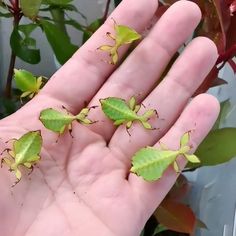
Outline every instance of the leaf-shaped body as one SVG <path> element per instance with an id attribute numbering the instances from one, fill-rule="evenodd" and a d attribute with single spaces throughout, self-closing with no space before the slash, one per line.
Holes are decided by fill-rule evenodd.
<path id="1" fill-rule="evenodd" d="M 133 29 L 127 26 L 123 25 L 119 25 L 115 24 L 116 38 L 117 44 L 121 45 L 124 44 L 129 44 L 141 38 L 141 35 L 138 33 Z"/>
<path id="2" fill-rule="evenodd" d="M 154 148 L 150 147 L 146 147 L 146 148 L 141 149 L 133 156 L 132 161 L 132 167 L 130 171 L 137 174 L 137 175 L 142 176 L 145 180 L 150 181 L 154 181 L 159 179 L 162 177 L 163 173 L 175 160 L 177 155 L 178 155 L 178 151 L 159 150 L 159 149 Z"/>
<path id="3" fill-rule="evenodd" d="M 103 45 L 97 48 L 103 51 L 107 51 L 109 54 L 112 60 L 108 63 L 115 65 L 118 61 L 119 57 L 118 54 L 118 50 L 121 46 L 126 44 L 130 44 L 135 41 L 141 38 L 141 35 L 138 33 L 133 29 L 127 26 L 123 25 L 118 25 L 115 21 L 113 18 L 114 22 L 115 36 L 113 36 L 109 31 L 107 34 L 108 37 L 112 39 L 116 43 L 112 46 L 113 45 Z"/>
<path id="4" fill-rule="evenodd" d="M 41 132 L 39 131 L 30 131 L 22 136 L 18 139 L 14 139 L 13 146 L 12 150 L 8 149 L 4 150 L 4 153 L 6 150 L 9 156 L 5 157 L 1 159 L 1 165 L 4 163 L 8 166 L 10 171 L 15 174 L 17 180 L 13 185 L 12 187 L 16 185 L 21 179 L 22 175 L 21 171 L 18 166 L 20 166 L 33 170 L 33 165 L 39 161 L 40 159 L 40 154 L 42 146 L 42 141 Z"/>
<path id="5" fill-rule="evenodd" d="M 17 88 L 21 90 L 23 92 L 29 91 L 33 92 L 37 90 L 37 81 L 35 76 L 33 76 L 33 74 L 25 70 L 19 70 L 15 69 L 14 72 L 14 77 Z"/>
<path id="6" fill-rule="evenodd" d="M 13 146 L 13 151 L 16 165 L 20 165 L 26 163 L 30 163 L 38 160 L 39 158 L 38 159 L 41 150 L 42 144 L 42 138 L 40 132 L 41 131 L 33 131 L 27 133 L 17 140 L 14 141 Z"/>
<path id="7" fill-rule="evenodd" d="M 21 98 L 28 96 L 31 98 L 40 91 L 40 88 L 42 84 L 42 77 L 38 77 L 33 76 L 33 74 L 25 70 L 16 70 L 15 68 L 14 73 L 14 77 L 17 88 L 21 90 L 23 93 L 21 96 Z"/>
<path id="8" fill-rule="evenodd" d="M 71 124 L 74 119 L 75 121 L 76 117 L 60 112 L 55 110 L 51 108 L 49 108 L 42 111 L 41 110 L 40 116 L 40 120 L 46 128 L 52 131 L 62 134 L 67 126 Z"/>
<path id="9" fill-rule="evenodd" d="M 136 113 L 130 109 L 125 100 L 118 98 L 112 97 L 111 97 L 104 99 L 100 99 L 100 104 L 101 102 L 103 112 L 104 112 L 107 117 L 114 121 L 132 121 L 138 119 L 138 117 Z"/>

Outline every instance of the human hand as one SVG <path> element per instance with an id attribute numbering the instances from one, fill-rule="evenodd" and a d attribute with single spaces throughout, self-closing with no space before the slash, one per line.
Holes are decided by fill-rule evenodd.
<path id="1" fill-rule="evenodd" d="M 4 141 L 19 137 L 30 130 L 42 130 L 43 143 L 42 158 L 29 178 L 24 171 L 22 179 L 13 189 L 14 176 L 4 166 L 0 172 L 0 223 L 1 234 L 5 236 L 52 236 L 56 235 L 69 236 L 73 235 L 126 236 L 138 236 L 148 218 L 166 195 L 177 178 L 177 174 L 172 168 L 168 169 L 160 180 L 152 183 L 147 182 L 133 174 L 129 173 L 131 156 L 139 149 L 148 145 L 158 146 L 159 139 L 173 149 L 178 147 L 180 137 L 184 132 L 194 129 L 191 135 L 191 143 L 194 150 L 210 130 L 219 112 L 218 102 L 212 96 L 203 94 L 195 98 L 185 107 L 191 97 L 213 66 L 217 58 L 217 50 L 213 43 L 205 38 L 198 38 L 192 41 L 175 63 L 164 80 L 156 88 L 155 85 L 171 58 L 179 48 L 191 35 L 201 18 L 200 11 L 196 5 L 187 1 L 181 1 L 171 6 L 154 27 L 152 31 L 136 48 L 113 74 L 115 67 L 101 61 L 101 53 L 95 50 L 106 41 L 105 32 L 113 30 L 113 18 L 120 24 L 128 25 L 140 32 L 146 27 L 152 18 L 157 6 L 157 0 L 124 0 L 107 21 L 94 35 L 50 80 L 43 90 L 31 101 L 13 115 L 0 121 L 0 136 Z M 77 114 L 86 103 L 90 106 L 99 105 L 99 99 L 114 96 L 126 99 L 139 94 L 138 100 L 146 106 L 157 110 L 160 118 L 154 125 L 160 129 L 151 131 L 143 129 L 140 124 L 134 124 L 129 136 L 123 126 L 117 128 L 107 119 L 99 108 L 92 110 L 88 118 L 100 121 L 90 126 L 83 126 L 77 123 L 73 124 L 73 139 L 68 132 L 58 139 L 57 135 L 45 129 L 38 118 L 41 110 L 51 107 L 60 110 L 63 104 L 72 114 Z M 126 46 L 118 52 L 121 57 L 127 50 Z M 180 164 L 183 168 L 186 162 L 181 159 Z M 0 149 L 4 149 L 6 144 L 2 142 Z"/>

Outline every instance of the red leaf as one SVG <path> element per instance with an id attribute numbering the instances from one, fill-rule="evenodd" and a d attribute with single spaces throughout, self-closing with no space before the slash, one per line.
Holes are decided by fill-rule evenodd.
<path id="1" fill-rule="evenodd" d="M 198 4 L 201 9 L 202 13 L 202 21 L 200 27 L 199 26 L 195 32 L 195 36 L 204 36 L 208 37 L 213 40 L 216 44 L 218 48 L 219 53 L 223 53 L 225 49 L 226 45 L 226 36 L 225 34 L 230 24 L 230 12 L 225 0 L 215 0 L 211 1 L 201 0 L 193 0 L 194 2 Z"/>
<path id="2" fill-rule="evenodd" d="M 187 233 L 192 234 L 195 228 L 196 220 L 196 218 L 192 210 L 184 204 L 176 202 L 169 200 L 164 200 L 162 203 L 155 212 L 154 214 L 160 224 L 164 225 L 167 228 L 174 231 L 183 233 Z"/>
<path id="3" fill-rule="evenodd" d="M 230 65 L 236 75 L 236 63 L 231 59 L 229 60 L 228 61 L 229 65 Z"/>
<path id="4" fill-rule="evenodd" d="M 188 192 L 190 188 L 187 178 L 184 175 L 180 174 L 176 182 L 170 191 L 167 196 L 168 199 L 171 199 L 175 201 L 183 199 L 183 198 Z"/>
<path id="5" fill-rule="evenodd" d="M 203 93 L 207 91 L 214 83 L 215 80 L 217 80 L 219 71 L 215 65 L 213 68 L 206 78 L 197 90 L 194 95 L 195 96 L 201 93 Z"/>
<path id="6" fill-rule="evenodd" d="M 212 86 L 210 87 L 214 87 L 222 85 L 227 84 L 227 80 L 226 82 L 225 80 L 220 78 L 216 78 L 215 82 L 214 80 Z"/>
<path id="7" fill-rule="evenodd" d="M 225 62 L 231 59 L 235 56 L 236 56 L 236 44 L 234 45 L 230 48 L 224 53 L 220 55 L 217 61 L 217 65 L 218 64 L 222 62 Z"/>
<path id="8" fill-rule="evenodd" d="M 235 31 L 236 27 L 236 14 L 233 16 L 231 16 L 231 23 L 227 33 L 227 50 L 229 49 L 234 45 L 236 45 L 236 29 Z"/>
<path id="9" fill-rule="evenodd" d="M 161 5 L 163 6 L 159 6 L 155 14 L 157 18 L 158 21 L 161 17 L 169 7 L 170 6 Z"/>

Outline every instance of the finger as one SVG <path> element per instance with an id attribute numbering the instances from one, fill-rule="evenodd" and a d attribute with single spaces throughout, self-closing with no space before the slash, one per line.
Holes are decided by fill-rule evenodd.
<path id="1" fill-rule="evenodd" d="M 126 129 L 124 127 L 120 127 L 115 133 L 110 142 L 109 147 L 114 148 L 119 150 L 127 156 L 132 156 L 134 152 L 135 152 L 142 147 L 149 145 L 153 145 L 160 137 L 162 137 L 175 121 L 183 110 L 190 98 L 209 72 L 217 59 L 217 49 L 213 42 L 206 38 L 201 37 L 193 40 L 191 44 L 186 49 L 173 66 L 166 77 L 143 102 L 145 106 L 139 114 L 143 114 L 146 110 L 152 108 L 156 109 L 159 115 L 159 119 L 153 118 L 155 119 L 149 121 L 153 127 L 159 128 L 156 130 L 147 130 L 139 123 L 134 123 L 132 128 L 130 131 L 131 136 L 127 135 Z M 130 161 L 125 159 L 121 161 L 128 162 Z"/>
<path id="2" fill-rule="evenodd" d="M 171 150 L 175 150 L 179 148 L 180 138 L 185 132 L 192 130 L 190 137 L 190 142 L 193 146 L 192 152 L 194 152 L 199 144 L 200 144 L 207 134 L 212 127 L 219 113 L 219 104 L 217 100 L 210 95 L 202 94 L 193 99 L 193 100 L 184 111 L 179 118 L 175 124 L 168 132 L 160 141 L 168 146 Z M 130 174 L 129 179 L 130 184 L 132 187 L 135 195 L 140 202 L 140 205 L 143 207 L 142 212 L 146 214 L 146 219 L 148 219 L 155 209 L 161 202 L 169 191 L 178 176 L 171 166 L 168 170 L 166 170 L 163 176 L 160 180 L 153 182 L 147 182 L 133 174 Z M 182 169 L 185 166 L 186 162 L 184 158 L 181 158 L 180 162 L 177 162 Z M 158 142 L 155 146 L 156 147 L 160 146 Z"/>
<path id="3" fill-rule="evenodd" d="M 125 100 L 131 97 L 131 96 L 139 94 L 138 99 L 141 100 L 148 94 L 155 84 L 172 57 L 183 43 L 190 37 L 201 18 L 201 12 L 197 5 L 188 1 L 179 1 L 170 7 L 154 28 L 148 37 L 143 40 L 139 45 L 120 67 L 114 73 L 99 91 L 93 99 L 90 105 L 99 105 L 99 99 L 111 96 L 123 97 Z M 104 122 L 99 122 L 92 127 L 92 130 L 100 134 L 108 140 L 109 140 L 115 129 L 111 121 L 106 118 L 101 110 L 95 110 L 90 115 L 98 120 L 102 120 Z"/>
<path id="4" fill-rule="evenodd" d="M 144 30 L 145 26 L 150 22 L 157 8 L 157 0 L 123 0 L 119 6 L 115 10 L 104 24 L 73 56 L 64 66 L 55 73 L 40 94 L 40 96 L 48 96 L 60 101 L 61 103 L 70 107 L 70 110 L 77 113 L 84 105 L 85 102 L 89 102 L 96 92 L 116 67 L 104 62 L 104 55 L 96 49 L 103 44 L 113 44 L 106 36 L 106 32 L 114 32 L 114 21 L 111 19 L 114 18 L 118 24 L 126 25 L 140 32 Z M 120 59 L 128 49 L 128 46 L 124 46 L 119 52 Z"/>

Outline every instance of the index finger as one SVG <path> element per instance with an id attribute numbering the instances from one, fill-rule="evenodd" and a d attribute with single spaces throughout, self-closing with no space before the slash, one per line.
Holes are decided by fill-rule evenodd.
<path id="1" fill-rule="evenodd" d="M 96 49 L 100 46 L 111 42 L 106 37 L 106 32 L 113 32 L 114 23 L 112 19 L 115 19 L 118 24 L 126 25 L 134 29 L 139 32 L 143 31 L 152 18 L 157 8 L 158 2 L 157 0 L 123 0 L 119 6 L 115 10 L 108 19 L 92 37 L 80 48 L 64 66 L 55 73 L 39 95 L 48 96 L 60 101 L 60 103 L 69 107 L 71 112 L 78 112 L 84 105 L 84 103 L 88 103 L 104 82 L 114 70 L 116 68 L 101 60 L 102 56 Z M 119 52 L 120 59 L 128 49 L 128 46 L 123 46 Z"/>

